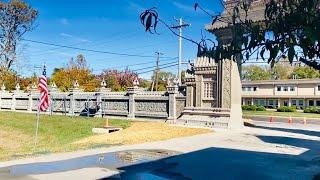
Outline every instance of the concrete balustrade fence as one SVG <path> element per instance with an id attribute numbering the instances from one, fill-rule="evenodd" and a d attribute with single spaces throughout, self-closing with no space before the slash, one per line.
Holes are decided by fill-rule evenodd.
<path id="1" fill-rule="evenodd" d="M 167 91 L 159 92 L 143 91 L 137 87 L 131 87 L 125 92 L 115 92 L 105 91 L 106 88 L 98 92 L 81 92 L 79 89 L 75 88 L 69 92 L 50 91 L 49 100 L 50 98 L 50 106 L 47 111 L 47 113 L 55 113 L 68 115 L 72 116 L 79 115 L 94 117 L 113 116 L 125 117 L 130 119 L 139 118 L 158 118 L 175 121 L 181 114 L 185 106 L 185 96 L 178 92 L 178 86 L 168 86 Z M 28 93 L 21 92 L 19 89 L 13 92 L 8 92 L 3 89 L 0 93 L 0 110 L 36 112 L 37 111 L 38 101 L 40 95 L 39 92 L 35 89 Z"/>

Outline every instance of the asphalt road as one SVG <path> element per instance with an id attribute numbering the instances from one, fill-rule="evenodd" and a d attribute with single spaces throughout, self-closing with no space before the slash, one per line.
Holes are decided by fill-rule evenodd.
<path id="1" fill-rule="evenodd" d="M 255 121 L 259 121 L 268 122 L 270 121 L 270 117 L 266 116 L 245 116 Z M 286 117 L 273 117 L 273 121 L 271 122 L 275 122 L 288 123 L 288 118 Z M 306 119 L 307 124 L 309 124 L 320 125 L 320 119 Z M 303 118 L 299 118 L 293 117 L 292 119 L 292 123 L 295 124 L 301 124 L 305 123 L 302 121 L 304 120 Z"/>

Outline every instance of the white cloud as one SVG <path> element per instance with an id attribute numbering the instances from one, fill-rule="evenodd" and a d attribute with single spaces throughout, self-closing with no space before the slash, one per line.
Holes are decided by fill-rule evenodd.
<path id="1" fill-rule="evenodd" d="M 180 9 L 184 10 L 185 11 L 192 12 L 190 11 L 194 12 L 194 9 L 192 5 L 186 5 L 175 1 L 174 0 L 173 5 Z"/>
<path id="2" fill-rule="evenodd" d="M 61 24 L 65 25 L 69 25 L 70 24 L 68 20 L 69 19 L 63 18 L 61 18 L 60 21 Z"/>
<path id="3" fill-rule="evenodd" d="M 139 12 L 140 12 L 146 9 L 147 8 L 145 8 L 139 4 L 138 4 L 134 2 L 130 2 L 129 7 L 130 10 L 135 10 Z"/>
<path id="4" fill-rule="evenodd" d="M 65 38 L 69 38 L 75 41 L 82 42 L 92 42 L 90 40 L 80 37 L 75 36 L 67 33 L 61 33 L 58 35 L 65 37 Z"/>
<path id="5" fill-rule="evenodd" d="M 66 33 L 61 33 L 58 35 L 65 37 L 72 38 L 74 36 Z"/>

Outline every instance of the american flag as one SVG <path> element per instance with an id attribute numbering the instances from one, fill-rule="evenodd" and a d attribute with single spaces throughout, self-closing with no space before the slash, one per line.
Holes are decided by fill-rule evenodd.
<path id="1" fill-rule="evenodd" d="M 47 83 L 46 72 L 46 68 L 44 65 L 43 73 L 39 78 L 39 87 L 38 85 L 40 92 L 40 97 L 39 110 L 42 111 L 46 111 L 49 106 L 48 90 Z"/>

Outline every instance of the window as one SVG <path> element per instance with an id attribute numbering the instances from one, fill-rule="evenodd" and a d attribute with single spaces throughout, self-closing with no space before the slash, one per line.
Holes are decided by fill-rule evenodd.
<path id="1" fill-rule="evenodd" d="M 204 98 L 211 99 L 213 98 L 213 83 L 211 82 L 205 82 L 204 85 Z"/>
<path id="2" fill-rule="evenodd" d="M 253 91 L 257 91 L 257 87 L 253 87 Z"/>
<path id="3" fill-rule="evenodd" d="M 309 106 L 314 106 L 314 101 L 313 100 L 309 100 Z"/>
<path id="4" fill-rule="evenodd" d="M 277 91 L 281 91 L 281 86 L 277 86 Z"/>
<path id="5" fill-rule="evenodd" d="M 274 101 L 273 100 L 269 100 L 268 102 L 269 106 L 273 106 L 274 105 Z"/>
<path id="6" fill-rule="evenodd" d="M 320 101 L 318 99 L 316 102 L 316 106 L 320 106 Z"/>
<path id="7" fill-rule="evenodd" d="M 244 87 L 242 87 L 242 91 L 246 91 L 246 88 Z"/>
<path id="8" fill-rule="evenodd" d="M 259 103 L 260 106 L 265 106 L 265 100 L 260 100 Z"/>
<path id="9" fill-rule="evenodd" d="M 303 100 L 299 100 L 299 106 L 304 106 L 304 104 Z"/>
<path id="10" fill-rule="evenodd" d="M 297 106 L 297 100 L 291 100 L 292 107 L 293 106 Z"/>
<path id="11" fill-rule="evenodd" d="M 247 87 L 247 91 L 252 91 L 251 87 Z"/>
<path id="12" fill-rule="evenodd" d="M 317 89 L 318 87 L 318 91 L 320 91 L 320 85 L 318 85 Z"/>
<path id="13" fill-rule="evenodd" d="M 288 87 L 286 86 L 285 85 L 283 89 L 285 90 L 283 91 L 288 91 Z"/>
<path id="14" fill-rule="evenodd" d="M 291 86 L 290 89 L 290 91 L 295 91 L 295 87 L 293 86 Z"/>

